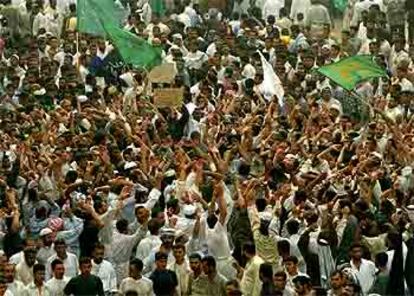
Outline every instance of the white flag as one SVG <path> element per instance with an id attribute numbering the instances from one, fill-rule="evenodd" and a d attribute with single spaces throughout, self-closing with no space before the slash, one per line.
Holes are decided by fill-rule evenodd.
<path id="1" fill-rule="evenodd" d="M 263 81 L 259 87 L 259 89 L 262 94 L 267 100 L 271 100 L 272 96 L 277 96 L 280 107 L 283 107 L 284 103 L 284 89 L 280 80 L 270 63 L 268 62 L 260 51 L 258 51 L 261 58 L 262 65 L 263 71 Z"/>

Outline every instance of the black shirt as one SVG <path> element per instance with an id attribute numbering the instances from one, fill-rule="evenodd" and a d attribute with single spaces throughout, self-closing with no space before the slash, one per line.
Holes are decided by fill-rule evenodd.
<path id="1" fill-rule="evenodd" d="M 100 278 L 94 275 L 91 275 L 87 277 L 79 276 L 74 277 L 69 281 L 64 290 L 65 295 L 84 296 L 93 296 L 97 295 L 100 296 L 104 296 L 103 284 Z"/>
<path id="2" fill-rule="evenodd" d="M 160 296 L 167 296 L 174 295 L 175 289 L 178 284 L 177 276 L 176 275 L 174 271 L 168 270 L 156 270 L 150 275 L 150 279 L 151 279 L 153 283 L 153 287 L 155 295 Z"/>

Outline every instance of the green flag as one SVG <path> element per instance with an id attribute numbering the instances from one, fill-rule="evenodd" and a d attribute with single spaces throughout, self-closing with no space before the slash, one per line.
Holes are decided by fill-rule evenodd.
<path id="1" fill-rule="evenodd" d="M 122 21 L 125 17 L 125 12 L 123 8 L 115 4 L 114 0 L 77 0 L 77 30 L 80 32 L 86 33 L 97 36 L 105 36 L 106 34 L 102 24 L 104 22 L 116 26 L 120 26 Z"/>
<path id="2" fill-rule="evenodd" d="M 165 5 L 164 0 L 150 0 L 150 5 L 153 13 L 157 14 L 160 17 L 164 16 L 165 14 L 166 9 Z"/>
<path id="3" fill-rule="evenodd" d="M 138 37 L 132 33 L 122 29 L 109 24 L 104 23 L 104 27 L 106 34 L 117 49 L 125 62 L 133 65 L 143 67 L 148 69 L 153 67 L 161 63 L 161 48 L 152 46 L 145 40 Z"/>
<path id="4" fill-rule="evenodd" d="M 349 91 L 353 90 L 359 82 L 363 81 L 370 78 L 381 77 L 387 76 L 386 71 L 376 64 L 372 56 L 364 55 L 357 55 L 351 57 L 345 58 L 335 63 L 320 67 L 317 71 L 330 79 L 341 86 L 345 89 Z"/>

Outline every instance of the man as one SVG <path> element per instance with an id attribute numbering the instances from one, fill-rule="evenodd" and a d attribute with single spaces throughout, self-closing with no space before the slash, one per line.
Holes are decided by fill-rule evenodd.
<path id="1" fill-rule="evenodd" d="M 188 289 L 188 285 L 190 269 L 187 262 L 186 257 L 186 247 L 182 244 L 175 244 L 173 247 L 173 255 L 176 261 L 172 264 L 168 265 L 168 269 L 172 271 L 176 274 L 178 282 L 177 289 L 177 295 L 186 295 Z"/>
<path id="2" fill-rule="evenodd" d="M 196 253 L 189 255 L 189 263 L 191 270 L 191 272 L 189 276 L 188 288 L 188 292 L 187 294 L 191 296 L 200 296 L 205 295 L 207 287 L 207 283 L 206 279 L 202 274 L 201 256 L 197 253 Z"/>
<path id="3" fill-rule="evenodd" d="M 116 273 L 111 263 L 104 259 L 105 250 L 105 246 L 101 243 L 97 243 L 94 248 L 92 255 L 93 260 L 92 261 L 92 269 L 91 274 L 92 274 L 100 278 L 103 284 L 104 293 L 108 294 L 117 290 L 117 282 Z"/>
<path id="4" fill-rule="evenodd" d="M 293 280 L 298 276 L 304 275 L 306 274 L 301 273 L 298 268 L 298 260 L 296 256 L 288 256 L 283 260 L 283 264 L 287 274 L 287 284 L 290 288 L 294 289 L 294 284 Z"/>
<path id="5" fill-rule="evenodd" d="M 311 0 L 311 6 L 308 11 L 306 17 L 305 21 L 305 25 L 310 31 L 310 35 L 312 38 L 319 39 L 323 36 L 323 30 L 325 25 L 328 25 L 332 27 L 332 22 L 327 8 L 316 0 Z"/>
<path id="6" fill-rule="evenodd" d="M 297 296 L 310 296 L 315 294 L 315 292 L 312 287 L 311 280 L 308 276 L 300 275 L 296 277 L 295 277 L 293 281 L 294 285 L 295 285 L 295 289 Z"/>
<path id="7" fill-rule="evenodd" d="M 93 295 L 104 296 L 105 294 L 103 288 L 103 284 L 100 278 L 96 276 L 91 274 L 92 264 L 90 258 L 84 257 L 79 260 L 79 265 L 81 274 L 71 279 L 66 286 L 64 290 L 65 295 L 84 295 L 82 296 Z"/>
<path id="8" fill-rule="evenodd" d="M 26 248 L 24 251 L 24 255 L 23 259 L 16 267 L 16 279 L 20 281 L 25 285 L 28 285 L 33 282 L 34 278 L 33 277 L 33 267 L 36 262 L 37 264 L 36 258 L 37 250 L 34 248 Z"/>
<path id="9" fill-rule="evenodd" d="M 49 228 L 43 228 L 40 232 L 40 238 L 42 245 L 37 253 L 37 260 L 40 264 L 44 264 L 46 265 L 48 259 L 55 254 L 55 250 L 53 248 L 53 230 Z"/>
<path id="10" fill-rule="evenodd" d="M 279 12 L 281 8 L 285 7 L 285 0 L 266 0 L 263 6 L 262 13 L 262 18 L 265 19 L 266 19 L 271 15 L 276 16 L 274 17 L 279 18 Z"/>
<path id="11" fill-rule="evenodd" d="M 61 240 L 57 240 L 54 244 L 54 249 L 56 253 L 50 257 L 47 261 L 46 270 L 46 279 L 49 280 L 52 276 L 52 270 L 51 263 L 56 259 L 60 259 L 64 263 L 65 269 L 65 276 L 69 278 L 74 277 L 78 275 L 78 259 L 76 255 L 71 253 L 67 252 L 67 247 L 65 241 Z"/>
<path id="12" fill-rule="evenodd" d="M 45 281 L 45 266 L 41 264 L 36 264 L 33 266 L 34 280 L 34 281 L 27 286 L 25 291 L 25 295 L 30 296 L 38 296 L 36 295 L 48 296 L 52 295 L 48 288 L 45 284 L 44 279 Z"/>
<path id="13" fill-rule="evenodd" d="M 15 280 L 15 265 L 10 263 L 7 263 L 4 267 L 3 271 L 3 275 L 7 286 L 7 290 L 8 290 L 14 295 L 21 295 L 24 291 L 25 287 L 23 283 L 21 281 Z"/>
<path id="14" fill-rule="evenodd" d="M 126 293 L 131 292 L 135 292 L 139 295 L 146 296 L 153 296 L 153 284 L 151 280 L 143 276 L 142 277 L 143 266 L 143 262 L 139 259 L 135 258 L 130 261 L 129 270 L 129 277 L 122 280 L 121 285 L 120 283 L 119 291 L 122 295 L 126 295 Z"/>
<path id="15" fill-rule="evenodd" d="M 167 264 L 168 254 L 161 252 L 157 252 L 155 255 L 155 259 L 156 267 L 155 271 L 150 275 L 150 280 L 152 280 L 154 288 L 154 292 L 156 296 L 166 296 L 170 295 L 171 296 L 175 295 L 175 292 L 178 285 L 178 281 L 175 272 L 167 269 Z"/>
<path id="16" fill-rule="evenodd" d="M 350 248 L 351 259 L 350 263 L 353 271 L 355 271 L 355 274 L 361 286 L 362 291 L 365 295 L 368 293 L 374 283 L 376 275 L 376 269 L 375 265 L 372 261 L 368 260 L 362 258 L 362 246 L 359 244 L 355 244 Z"/>
<path id="17" fill-rule="evenodd" d="M 162 242 L 159 236 L 159 230 L 161 226 L 158 221 L 157 219 L 151 219 L 148 223 L 148 230 L 150 234 L 150 235 L 141 240 L 138 245 L 136 253 L 136 258 L 143 260 L 149 256 L 151 252 L 154 248 L 158 248 L 161 246 Z"/>
<path id="18" fill-rule="evenodd" d="M 128 221 L 124 219 L 120 219 L 116 224 L 116 228 L 113 232 L 111 247 L 111 253 L 109 257 L 110 262 L 112 263 L 117 275 L 117 283 L 121 283 L 122 279 L 126 277 L 128 273 L 129 260 L 131 256 L 133 248 L 137 245 L 140 240 L 146 236 L 147 230 L 147 223 L 143 224 L 133 235 L 128 235 Z"/>
<path id="19" fill-rule="evenodd" d="M 344 277 L 342 273 L 342 272 L 337 270 L 332 273 L 330 277 L 330 285 L 331 289 L 329 290 L 328 291 L 328 296 L 338 296 L 342 295 L 342 289 L 344 285 Z"/>
<path id="20" fill-rule="evenodd" d="M 291 296 L 295 295 L 295 291 L 291 288 L 286 285 L 287 281 L 287 276 L 285 271 L 281 270 L 275 273 L 273 277 L 273 280 L 276 292 L 278 292 L 284 296 Z"/>
<path id="21" fill-rule="evenodd" d="M 65 266 L 63 261 L 59 259 L 55 259 L 51 262 L 51 266 L 53 274 L 52 278 L 47 281 L 46 285 L 52 295 L 63 295 L 63 292 L 66 285 L 69 282 L 70 278 L 65 276 Z"/>
<path id="22" fill-rule="evenodd" d="M 242 292 L 246 295 L 259 296 L 261 291 L 260 272 L 260 266 L 264 263 L 263 259 L 256 255 L 256 247 L 253 242 L 249 242 L 244 244 L 243 249 L 243 255 L 247 258 L 247 262 L 246 266 L 244 270 L 239 267 L 238 271 L 241 276 L 241 282 L 240 284 Z"/>
<path id="23" fill-rule="evenodd" d="M 226 278 L 236 278 L 236 271 L 233 266 L 233 259 L 231 254 L 226 225 L 227 207 L 224 195 L 224 181 L 215 181 L 213 193 L 213 199 L 208 210 L 208 215 L 205 221 L 207 225 L 206 233 L 206 237 L 208 252 L 217 259 L 217 270 Z M 215 210 L 216 200 L 218 203 L 219 212 L 217 217 Z"/>
<path id="24" fill-rule="evenodd" d="M 216 264 L 216 260 L 211 256 L 207 256 L 202 259 L 202 268 L 207 281 L 207 289 L 205 295 L 209 295 L 224 296 L 225 292 L 226 278 L 217 271 Z"/>

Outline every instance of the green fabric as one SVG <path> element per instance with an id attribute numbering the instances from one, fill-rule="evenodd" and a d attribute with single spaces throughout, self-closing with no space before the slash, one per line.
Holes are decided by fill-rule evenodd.
<path id="1" fill-rule="evenodd" d="M 161 63 L 161 48 L 152 46 L 146 41 L 127 31 L 109 24 L 104 23 L 104 28 L 107 35 L 113 44 L 118 50 L 125 63 L 129 63 L 135 66 L 143 67 L 147 69 L 151 68 Z"/>
<path id="2" fill-rule="evenodd" d="M 86 33 L 97 36 L 106 36 L 105 30 L 103 26 L 103 22 L 108 25 L 120 26 L 123 19 L 126 13 L 120 7 L 115 4 L 114 0 L 77 0 L 77 29 L 79 32 Z"/>
<path id="3" fill-rule="evenodd" d="M 344 58 L 338 62 L 321 67 L 317 71 L 330 79 L 341 86 L 345 89 L 349 91 L 353 90 L 359 82 L 366 80 L 370 78 L 381 77 L 387 76 L 385 70 L 383 69 L 374 62 L 373 57 L 366 55 L 357 55 L 352 57 Z"/>
<path id="4" fill-rule="evenodd" d="M 165 5 L 164 0 L 150 0 L 150 5 L 153 13 L 157 14 L 159 16 L 164 16 L 166 11 L 166 9 Z"/>
<path id="5" fill-rule="evenodd" d="M 333 4 L 335 8 L 341 12 L 344 12 L 348 4 L 348 0 L 333 0 Z"/>

